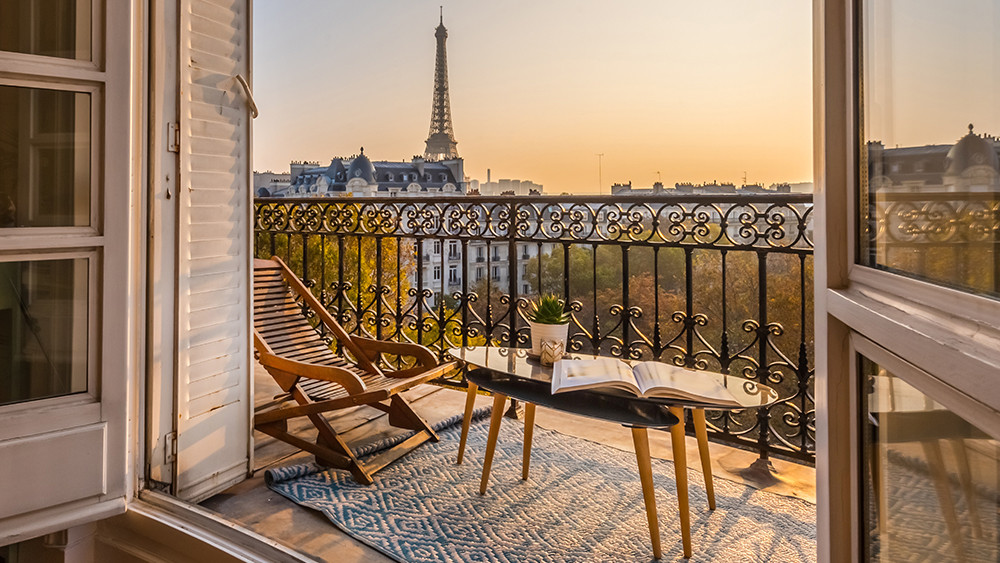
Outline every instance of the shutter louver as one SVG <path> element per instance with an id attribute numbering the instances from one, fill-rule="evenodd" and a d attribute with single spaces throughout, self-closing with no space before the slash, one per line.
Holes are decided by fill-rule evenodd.
<path id="1" fill-rule="evenodd" d="M 246 101 L 235 75 L 249 76 L 248 11 L 247 0 L 181 0 L 180 29 L 180 189 L 178 205 L 177 320 L 178 419 L 177 496 L 196 502 L 246 477 L 250 462 L 250 420 L 249 283 L 250 248 L 249 117 Z"/>

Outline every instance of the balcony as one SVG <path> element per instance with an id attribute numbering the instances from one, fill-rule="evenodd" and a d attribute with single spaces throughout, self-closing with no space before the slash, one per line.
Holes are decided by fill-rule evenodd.
<path id="1" fill-rule="evenodd" d="M 280 256 L 309 283 L 322 302 L 351 332 L 379 338 L 419 342 L 441 353 L 453 346 L 490 344 L 522 347 L 529 345 L 527 314 L 529 300 L 541 292 L 562 296 L 572 311 L 569 346 L 572 351 L 660 361 L 732 374 L 776 388 L 784 400 L 758 412 L 709 412 L 709 430 L 714 440 L 754 450 L 763 462 L 775 456 L 814 463 L 811 196 L 799 194 L 742 194 L 738 195 L 658 195 L 622 197 L 521 197 L 517 198 L 457 197 L 396 201 L 379 198 L 323 199 L 259 199 L 255 204 L 256 252 L 259 257 Z M 517 271 L 518 244 L 546 244 L 554 250 L 528 261 L 525 280 L 495 276 L 470 285 L 469 264 L 461 263 L 460 284 L 425 279 L 421 268 L 426 240 L 476 242 L 508 246 L 508 271 Z M 435 291 L 446 297 L 431 303 Z"/>
<path id="2" fill-rule="evenodd" d="M 255 432 L 255 476 L 202 504 L 229 520 L 269 539 L 297 550 L 316 560 L 352 563 L 389 562 L 393 560 L 334 526 L 320 513 L 300 506 L 269 489 L 264 482 L 265 470 L 278 465 L 286 466 L 311 462 L 312 456 L 260 433 Z M 799 463 L 773 459 L 774 470 L 781 480 L 762 482 L 745 469 L 758 457 L 756 453 L 712 443 L 711 447 L 715 478 L 766 490 L 775 494 L 804 499 L 815 504 L 814 469 Z M 535 419 L 536 428 L 554 431 L 562 435 L 599 443 L 626 452 L 633 446 L 627 431 L 612 423 L 586 419 L 540 408 Z M 450 417 L 462 410 L 466 395 L 455 389 L 425 385 L 406 392 L 405 396 L 426 420 L 433 422 Z M 363 444 L 383 440 L 389 430 L 385 415 L 376 416 L 363 406 L 332 419 L 339 426 L 354 426 L 347 435 Z M 663 502 L 660 508 L 662 541 L 667 545 L 679 544 L 676 507 Z M 263 405 L 282 391 L 258 364 L 254 374 L 256 402 Z M 651 432 L 649 437 L 653 459 L 674 459 L 668 432 Z M 698 484 L 701 479 L 696 440 L 689 436 L 686 444 L 690 480 Z M 465 465 L 452 467 L 477 477 L 482 451 L 468 451 Z M 692 496 L 692 519 L 705 518 L 704 499 Z M 703 554 L 711 546 L 695 541 L 693 560 L 704 560 Z M 497 471 L 494 476 L 499 487 L 517 477 Z M 488 396 L 478 396 L 476 408 L 486 407 L 492 402 Z M 768 546 L 758 547 L 750 541 L 747 553 L 767 552 Z M 668 557 L 663 561 L 685 560 Z M 305 427 L 300 419 L 297 430 Z"/>
<path id="3" fill-rule="evenodd" d="M 256 200 L 255 211 L 257 257 L 279 256 L 310 284 L 312 291 L 351 333 L 424 343 L 443 357 L 448 347 L 466 345 L 528 346 L 527 302 L 541 292 L 562 295 L 572 310 L 570 348 L 636 359 L 656 359 L 696 368 L 723 371 L 745 379 L 748 386 L 761 381 L 780 390 L 782 402 L 757 412 L 710 412 L 711 452 L 716 477 L 789 496 L 814 500 L 814 410 L 812 394 L 811 198 L 788 194 L 717 197 L 586 198 L 582 197 L 500 199 L 464 197 L 421 200 L 301 199 Z M 314 514 L 274 494 L 262 482 L 263 470 L 278 464 L 309 462 L 311 456 L 257 433 L 255 461 L 259 476 L 204 504 L 261 534 L 316 556 L 356 561 L 385 560 Z M 484 242 L 492 246 L 542 242 L 549 251 L 529 260 L 527 274 L 498 283 L 487 276 L 474 284 L 465 263 L 458 285 L 424 277 L 420 265 L 427 240 Z M 631 445 L 620 427 L 539 408 L 538 427 L 628 450 Z M 461 411 L 465 397 L 454 380 L 407 391 L 408 397 L 428 421 L 441 420 Z M 338 422 L 353 421 L 352 439 L 376 441 L 386 436 L 387 426 L 378 413 L 363 414 L 363 409 L 338 417 Z M 255 378 L 259 404 L 280 391 L 259 366 Z M 671 459 L 668 432 L 650 433 L 653 457 Z M 688 467 L 700 471 L 696 442 L 688 437 Z M 486 406 L 490 398 L 480 396 L 476 404 Z M 511 262 L 519 260 L 521 253 L 510 251 Z M 677 518 L 664 506 L 664 518 Z M 695 544 L 696 553 L 709 546 Z"/>

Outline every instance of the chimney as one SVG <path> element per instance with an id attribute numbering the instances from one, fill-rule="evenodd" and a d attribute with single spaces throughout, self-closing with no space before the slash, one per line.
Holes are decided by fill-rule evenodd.
<path id="1" fill-rule="evenodd" d="M 491 171 L 490 169 L 487 169 L 487 183 L 491 182 L 490 181 Z"/>

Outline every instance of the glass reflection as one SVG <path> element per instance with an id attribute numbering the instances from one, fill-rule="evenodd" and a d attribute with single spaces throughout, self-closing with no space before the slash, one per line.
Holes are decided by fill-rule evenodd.
<path id="1" fill-rule="evenodd" d="M 862 86 L 863 143 L 860 208 L 862 216 L 860 263 L 980 294 L 1000 296 L 1000 142 L 1000 108 L 996 94 L 1000 89 L 1000 66 L 995 58 L 1000 49 L 1000 4 L 993 0 L 929 1 L 868 0 L 863 3 Z"/>
<path id="2" fill-rule="evenodd" d="M 87 391 L 88 301 L 88 260 L 83 258 L 0 263 L 0 405 Z"/>
<path id="3" fill-rule="evenodd" d="M 91 102 L 89 94 L 73 92 L 8 86 L 0 86 L 0 227 L 39 227 L 84 226 L 89 224 L 91 181 Z"/>
<path id="4" fill-rule="evenodd" d="M 92 27 L 91 2 L 87 0 L 3 0 L 0 4 L 0 51 L 7 51 L 80 60 L 90 60 L 92 55 Z"/>
<path id="5" fill-rule="evenodd" d="M 862 359 L 862 372 L 868 391 L 865 396 L 867 418 L 863 426 L 864 456 L 863 483 L 866 509 L 865 560 L 876 562 L 946 562 L 997 561 L 1000 554 L 998 480 L 1000 476 L 1000 442 L 873 362 Z"/>

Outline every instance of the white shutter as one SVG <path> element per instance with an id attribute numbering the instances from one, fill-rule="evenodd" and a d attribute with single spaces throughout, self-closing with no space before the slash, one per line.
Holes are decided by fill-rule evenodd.
<path id="1" fill-rule="evenodd" d="M 246 477 L 251 466 L 251 367 L 249 338 L 250 306 L 250 242 L 249 123 L 248 100 L 236 76 L 249 76 L 249 0 L 180 0 L 180 118 L 180 154 L 177 247 L 177 428 L 176 495 L 187 500 L 199 501 Z"/>

